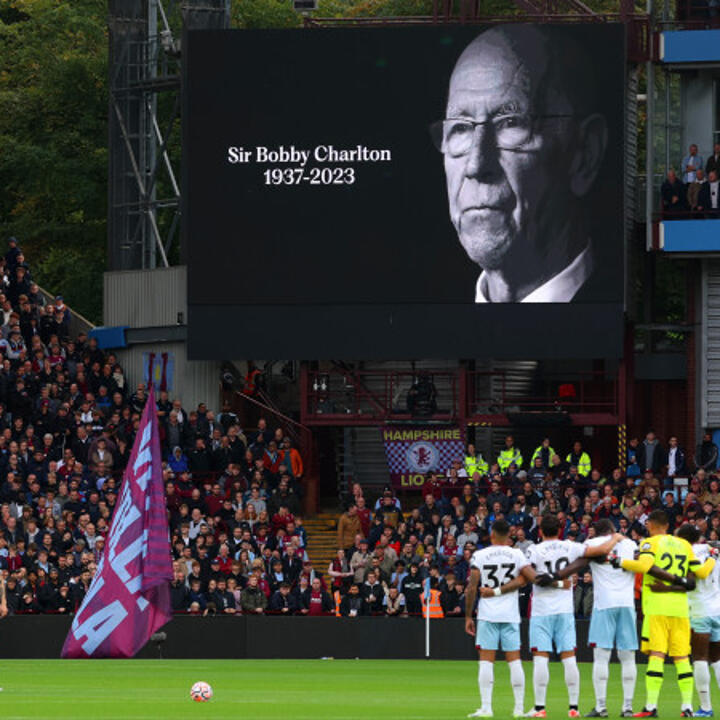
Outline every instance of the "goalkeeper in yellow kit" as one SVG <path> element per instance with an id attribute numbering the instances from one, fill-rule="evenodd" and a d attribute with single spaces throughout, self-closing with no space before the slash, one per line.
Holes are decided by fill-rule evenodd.
<path id="1" fill-rule="evenodd" d="M 610 558 L 611 562 L 627 571 L 643 574 L 642 600 L 644 619 L 641 636 L 641 651 L 649 655 L 646 676 L 647 705 L 634 717 L 657 717 L 657 701 L 663 681 L 664 660 L 667 654 L 674 659 L 682 701 L 681 717 L 692 717 L 693 672 L 689 661 L 690 649 L 690 629 L 688 603 L 686 592 L 695 585 L 691 574 L 704 579 L 712 570 L 716 561 L 710 557 L 702 566 L 695 556 L 691 545 L 684 539 L 667 534 L 669 523 L 667 514 L 660 509 L 649 514 L 646 526 L 650 536 L 641 542 L 637 560 Z"/>

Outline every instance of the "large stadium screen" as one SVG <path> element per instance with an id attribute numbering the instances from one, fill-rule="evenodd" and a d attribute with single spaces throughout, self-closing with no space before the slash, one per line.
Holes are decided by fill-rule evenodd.
<path id="1" fill-rule="evenodd" d="M 509 24 L 496 26 L 359 28 L 271 31 L 206 31 L 189 33 L 185 40 L 183 229 L 188 270 L 189 356 L 198 360 L 237 357 L 326 358 L 499 357 L 609 357 L 621 355 L 624 295 L 623 188 L 624 28 L 603 24 L 565 26 Z"/>

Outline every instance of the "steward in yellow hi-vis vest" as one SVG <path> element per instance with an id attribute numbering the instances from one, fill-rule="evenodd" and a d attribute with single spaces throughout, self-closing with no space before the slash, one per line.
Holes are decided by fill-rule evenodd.
<path id="1" fill-rule="evenodd" d="M 519 470 L 521 468 L 523 461 L 523 457 L 520 450 L 514 446 L 514 436 L 508 435 L 505 440 L 505 448 L 498 454 L 497 463 L 502 473 L 506 473 L 510 465 L 514 463 Z"/>
<path id="2" fill-rule="evenodd" d="M 582 444 L 575 441 L 572 452 L 567 455 L 566 461 L 569 465 L 577 467 L 579 476 L 587 477 L 590 473 L 592 468 L 590 456 L 582 449 Z"/>
<path id="3" fill-rule="evenodd" d="M 478 473 L 482 476 L 487 474 L 489 466 L 480 453 L 476 453 L 475 447 L 472 443 L 467 446 L 467 453 L 464 461 L 464 465 L 468 478 L 473 479 L 474 474 Z"/>
<path id="4" fill-rule="evenodd" d="M 533 466 L 536 458 L 540 456 L 542 463 L 542 467 L 546 470 L 550 468 L 551 462 L 556 453 L 550 444 L 549 438 L 544 438 L 541 445 L 536 448 L 532 455 L 530 462 L 531 467 Z"/>

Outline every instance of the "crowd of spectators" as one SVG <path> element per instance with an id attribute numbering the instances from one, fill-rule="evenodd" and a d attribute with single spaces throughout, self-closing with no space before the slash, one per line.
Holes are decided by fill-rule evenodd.
<path id="1" fill-rule="evenodd" d="M 70 337 L 70 312 L 60 295 L 49 301 L 33 281 L 31 268 L 14 237 L 0 263 L 0 572 L 6 580 L 8 611 L 72 613 L 84 598 L 101 557 L 122 477 L 147 399 L 147 388 L 141 383 L 131 388 L 115 355 L 105 352 L 85 332 Z M 299 512 L 304 468 L 302 457 L 282 428 L 269 428 L 264 418 L 246 434 L 227 403 L 217 416 L 203 404 L 187 412 L 180 399 L 159 391 L 156 397 L 176 579 L 183 576 L 185 591 L 180 594 L 174 582 L 172 594 L 175 609 L 203 612 L 266 606 L 267 576 L 256 571 L 275 553 L 281 556 L 295 587 L 312 587 L 314 578 L 305 549 L 307 539 Z"/>
<path id="2" fill-rule="evenodd" d="M 715 143 L 712 154 L 706 161 L 699 153 L 697 144 L 690 145 L 687 156 L 682 159 L 679 173 L 672 169 L 668 171 L 667 176 L 661 187 L 661 206 L 665 219 L 680 218 L 720 218 L 720 143 Z"/>
<path id="3" fill-rule="evenodd" d="M 561 537 L 581 541 L 593 535 L 593 522 L 607 517 L 621 533 L 640 541 L 649 512 L 661 506 L 674 527 L 686 521 L 697 525 L 709 540 L 720 540 L 720 484 L 717 447 L 709 435 L 689 454 L 670 436 L 665 447 L 652 432 L 630 440 L 625 466 L 604 471 L 593 465 L 591 453 L 578 441 L 566 452 L 556 453 L 547 437 L 526 458 L 509 435 L 495 462 L 488 462 L 472 446 L 441 475 L 428 475 L 420 501 L 405 506 L 388 487 L 377 500 L 366 497 L 361 486 L 354 486 L 351 501 L 338 522 L 338 552 L 327 568 L 315 568 L 308 555 L 308 538 L 300 512 L 304 475 L 303 457 L 286 431 L 261 418 L 252 430 L 244 429 L 227 402 L 217 415 L 203 404 L 188 412 L 180 400 L 161 390 L 156 397 L 174 572 L 170 595 L 174 611 L 199 614 L 402 615 L 421 613 L 426 602 L 434 617 L 464 615 L 464 592 L 472 552 L 487 543 L 491 523 L 502 516 L 511 524 L 511 543 L 523 550 L 536 541 L 540 516 L 550 512 L 560 519 Z M 5 578 L 9 612 L 73 613 L 86 594 L 103 551 L 120 484 L 148 397 L 143 383 L 131 388 L 116 357 L 83 333 L 70 337 L 70 313 L 60 296 L 48 302 L 33 281 L 31 269 L 13 239 L 0 264 L 0 482 L 0 570 Z M 592 604 L 592 578 L 588 573 L 575 579 L 577 615 L 587 615 Z"/>
<path id="4" fill-rule="evenodd" d="M 338 615 L 377 614 L 398 615 L 423 613 L 425 600 L 424 580 L 438 593 L 432 617 L 464 615 L 464 593 L 473 552 L 489 543 L 490 526 L 501 517 L 511 525 L 510 539 L 513 545 L 523 551 L 539 540 L 538 530 L 542 516 L 550 512 L 560 520 L 560 538 L 581 542 L 594 536 L 594 522 L 608 518 L 617 531 L 638 542 L 644 537 L 647 517 L 654 509 L 663 508 L 670 518 L 671 531 L 686 521 L 696 525 L 708 540 L 720 540 L 720 479 L 718 475 L 718 448 L 708 433 L 691 454 L 686 453 L 673 435 L 664 446 L 652 431 L 643 438 L 630 439 L 625 467 L 617 467 L 606 473 L 594 467 L 589 452 L 577 441 L 567 453 L 557 453 L 545 437 L 526 460 L 511 435 L 506 438 L 505 446 L 494 463 L 489 463 L 469 445 L 465 458 L 457 461 L 442 475 L 428 475 L 422 504 L 405 509 L 389 487 L 372 507 L 366 500 L 362 488 L 356 485 L 348 508 L 338 522 L 338 556 L 327 570 L 332 588 L 337 592 Z M 578 617 L 588 617 L 592 608 L 592 575 L 588 572 L 574 578 L 575 610 Z M 521 593 L 521 611 L 526 614 L 530 588 Z M 434 601 L 432 589 L 426 600 L 430 606 Z"/>

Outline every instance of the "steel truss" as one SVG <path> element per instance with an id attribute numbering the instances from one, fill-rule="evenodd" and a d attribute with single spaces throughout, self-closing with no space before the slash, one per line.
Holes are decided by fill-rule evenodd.
<path id="1" fill-rule="evenodd" d="M 180 183 L 179 179 L 180 141 L 181 37 L 185 29 L 229 28 L 229 0 L 109 0 L 110 81 L 109 114 L 108 265 L 110 270 L 145 269 L 169 266 L 177 254 L 180 232 Z"/>

